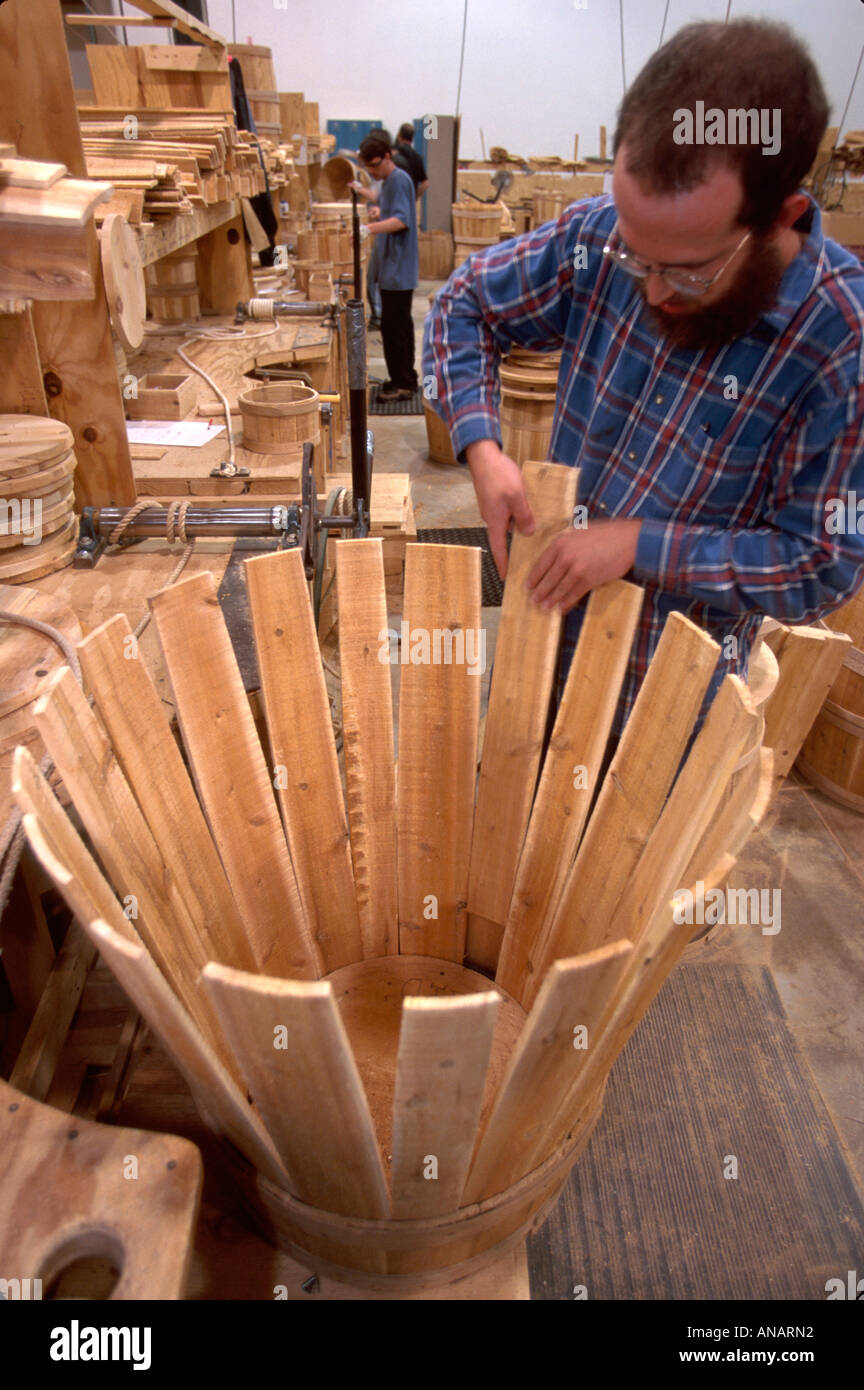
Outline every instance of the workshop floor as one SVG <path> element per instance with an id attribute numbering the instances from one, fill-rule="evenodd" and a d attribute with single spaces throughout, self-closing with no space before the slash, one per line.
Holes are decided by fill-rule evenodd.
<path id="1" fill-rule="evenodd" d="M 834 803 L 792 773 L 761 828 L 745 847 L 729 883 L 732 887 L 781 890 L 781 929 L 776 935 L 763 935 L 759 926 L 722 926 L 688 951 L 687 963 L 768 965 L 794 1037 L 809 1066 L 843 1143 L 860 1188 L 864 1191 L 864 1085 L 864 818 Z M 435 464 L 428 461 L 424 417 L 371 417 L 376 442 L 375 467 L 379 470 L 411 473 L 417 528 L 482 525 L 467 468 Z M 423 321 L 428 308 L 428 296 L 440 282 L 421 281 L 413 302 L 419 372 Z M 487 681 L 492 662 L 500 609 L 483 608 L 483 621 L 487 629 Z M 372 376 L 386 377 L 380 333 L 373 333 L 369 343 L 369 371 Z"/>

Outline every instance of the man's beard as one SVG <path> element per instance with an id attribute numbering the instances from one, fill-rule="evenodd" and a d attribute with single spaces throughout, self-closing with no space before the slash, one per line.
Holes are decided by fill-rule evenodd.
<path id="1" fill-rule="evenodd" d="M 651 322 L 660 334 L 676 346 L 692 350 L 717 349 L 749 330 L 760 316 L 774 306 L 785 267 L 775 241 L 754 240 L 747 257 L 730 288 L 721 299 L 701 309 L 696 307 L 698 300 L 689 301 L 680 295 L 679 304 L 693 303 L 694 309 L 681 315 L 664 313 L 662 309 L 645 303 L 645 308 Z M 640 282 L 639 288 L 645 300 L 644 286 Z"/>

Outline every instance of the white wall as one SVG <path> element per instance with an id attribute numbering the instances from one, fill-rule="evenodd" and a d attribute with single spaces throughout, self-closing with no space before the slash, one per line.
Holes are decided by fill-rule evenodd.
<path id="1" fill-rule="evenodd" d="M 622 86 L 617 0 L 469 0 L 462 93 L 462 157 L 480 158 L 480 127 L 487 146 L 502 145 L 515 153 L 572 155 L 573 133 L 580 133 L 580 156 L 597 154 L 600 123 L 607 125 L 610 142 Z M 279 90 L 303 90 L 308 100 L 318 100 L 324 127 L 328 118 L 380 118 L 394 133 L 400 122 L 428 113 L 451 114 L 455 112 L 464 0 L 283 0 L 242 0 L 234 0 L 237 40 L 271 46 Z M 855 0 L 733 0 L 731 17 L 761 16 L 785 20 L 807 41 L 823 76 L 836 123 L 844 107 L 864 36 L 864 5 Z M 623 0 L 626 77 L 631 80 L 658 43 L 666 0 Z M 727 0 L 671 0 L 665 36 L 694 19 L 724 19 Z M 208 0 L 211 27 L 233 38 L 231 0 Z M 864 73 L 862 69 L 844 129 L 864 129 Z"/>

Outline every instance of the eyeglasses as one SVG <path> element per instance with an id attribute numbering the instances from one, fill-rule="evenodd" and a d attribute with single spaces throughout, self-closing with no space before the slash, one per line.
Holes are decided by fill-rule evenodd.
<path id="1" fill-rule="evenodd" d="M 367 169 L 373 169 L 383 163 L 383 157 L 374 157 L 376 158 L 364 160 L 364 164 Z"/>
<path id="2" fill-rule="evenodd" d="M 620 246 L 613 249 L 612 240 L 618 227 L 617 219 L 607 242 L 603 249 L 603 255 L 608 257 L 634 278 L 645 279 L 651 273 L 659 275 L 668 286 L 683 296 L 696 297 L 704 295 L 720 277 L 752 234 L 748 231 L 718 271 L 709 278 L 695 274 L 687 268 L 664 265 L 651 265 L 639 259 L 619 238 Z"/>

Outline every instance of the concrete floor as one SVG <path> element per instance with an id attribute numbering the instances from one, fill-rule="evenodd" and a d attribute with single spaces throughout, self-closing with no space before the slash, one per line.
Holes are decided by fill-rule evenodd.
<path id="1" fill-rule="evenodd" d="M 766 965 L 770 970 L 794 1036 L 831 1113 L 860 1186 L 864 1188 L 864 916 L 864 818 L 832 802 L 792 773 L 774 803 L 762 828 L 753 835 L 741 855 L 730 880 L 730 887 L 781 889 L 782 925 L 777 935 L 763 935 L 759 926 L 722 926 L 688 950 L 687 960 Z M 375 437 L 375 469 L 411 474 L 417 527 L 482 525 L 467 469 L 428 461 L 424 417 L 370 417 Z M 428 295 L 440 283 L 422 281 L 414 297 L 413 310 L 417 334 L 417 365 L 419 373 L 423 320 L 428 308 Z M 383 380 L 386 376 L 380 333 L 372 333 L 369 342 L 369 373 Z M 483 608 L 483 622 L 487 630 L 487 687 L 500 609 Z"/>

